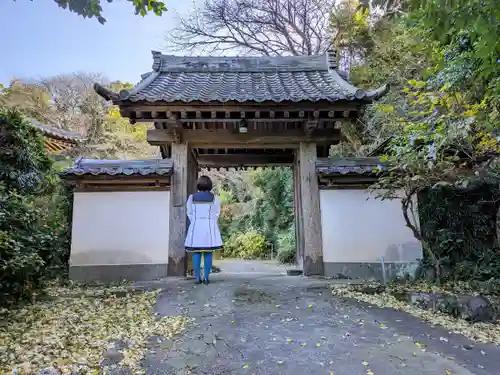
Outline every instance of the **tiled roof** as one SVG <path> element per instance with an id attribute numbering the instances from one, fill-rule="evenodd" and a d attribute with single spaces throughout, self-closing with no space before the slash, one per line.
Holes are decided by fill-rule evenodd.
<path id="1" fill-rule="evenodd" d="M 148 176 L 152 175 L 167 176 L 171 174 L 172 170 L 172 161 L 169 159 L 132 160 L 107 160 L 81 159 L 76 162 L 74 166 L 66 169 L 62 171 L 62 175 L 70 176 L 71 175 L 77 176 L 86 175 L 103 175 L 118 176 L 122 175 L 127 176 L 137 175 Z"/>
<path id="2" fill-rule="evenodd" d="M 147 102 L 222 102 L 235 101 L 239 102 L 252 101 L 256 102 L 271 101 L 277 102 L 288 101 L 310 101 L 314 102 L 321 101 L 357 100 L 370 101 L 379 97 L 387 92 L 387 85 L 372 91 L 364 91 L 352 85 L 342 78 L 335 69 L 329 66 L 328 55 L 264 57 L 185 57 L 164 55 L 158 52 L 153 52 L 153 71 L 143 75 L 141 81 L 132 89 L 114 93 L 99 85 L 95 87 L 97 92 L 108 100 L 119 102 L 127 101 L 136 102 L 142 101 Z"/>
<path id="3" fill-rule="evenodd" d="M 68 131 L 51 126 L 44 124 L 38 122 L 30 119 L 31 124 L 35 127 L 39 129 L 43 134 L 49 138 L 67 141 L 70 142 L 77 142 L 83 138 L 80 133 Z"/>
<path id="4" fill-rule="evenodd" d="M 316 173 L 324 176 L 335 175 L 340 175 L 355 174 L 360 175 L 375 174 L 383 172 L 387 170 L 387 166 L 380 162 L 378 157 L 362 157 L 356 158 L 337 158 L 321 159 L 316 162 Z"/>

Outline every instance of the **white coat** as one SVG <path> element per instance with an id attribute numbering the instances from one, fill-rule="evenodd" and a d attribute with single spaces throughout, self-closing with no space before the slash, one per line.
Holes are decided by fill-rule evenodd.
<path id="1" fill-rule="evenodd" d="M 186 205 L 187 215 L 189 219 L 189 226 L 186 237 L 185 246 L 187 251 L 212 251 L 222 247 L 222 240 L 217 221 L 220 214 L 221 205 L 219 199 L 210 192 L 198 192 L 189 196 Z"/>

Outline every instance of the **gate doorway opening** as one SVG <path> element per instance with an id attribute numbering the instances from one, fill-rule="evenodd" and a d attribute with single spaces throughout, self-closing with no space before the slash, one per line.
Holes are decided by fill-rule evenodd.
<path id="1" fill-rule="evenodd" d="M 257 167 L 247 167 L 205 168 L 199 173 L 208 176 L 214 181 L 214 190 L 221 202 L 221 214 L 218 221 L 223 239 L 224 247 L 222 251 L 216 253 L 215 264 L 222 272 L 239 273 L 252 273 L 279 274 L 286 273 L 286 269 L 301 267 L 298 262 L 296 239 L 293 180 L 293 171 L 291 166 L 279 166 Z M 281 160 L 293 160 L 293 155 Z M 268 153 L 272 158 L 277 154 Z"/>

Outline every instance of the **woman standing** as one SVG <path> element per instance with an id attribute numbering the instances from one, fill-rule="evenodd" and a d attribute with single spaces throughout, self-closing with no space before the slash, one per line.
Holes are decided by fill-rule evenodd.
<path id="1" fill-rule="evenodd" d="M 204 259 L 204 270 L 203 283 L 209 285 L 209 275 L 212 265 L 212 253 L 216 250 L 222 248 L 222 240 L 217 221 L 220 213 L 220 201 L 212 192 L 213 185 L 211 179 L 207 176 L 201 176 L 197 182 L 197 192 L 189 196 L 187 203 L 187 213 L 190 223 L 185 242 L 186 252 L 192 252 L 194 272 L 196 279 L 196 284 L 202 284 L 201 271 L 201 260 L 202 254 Z"/>

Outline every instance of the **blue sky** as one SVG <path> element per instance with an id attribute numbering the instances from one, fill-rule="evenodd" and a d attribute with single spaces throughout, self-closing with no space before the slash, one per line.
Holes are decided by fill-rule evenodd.
<path id="1" fill-rule="evenodd" d="M 152 63 L 151 49 L 163 51 L 167 48 L 165 40 L 166 30 L 175 23 L 175 12 L 186 13 L 192 8 L 192 2 L 188 0 L 165 0 L 170 11 L 161 17 L 150 15 L 144 17 L 136 16 L 132 5 L 124 0 L 115 0 L 110 4 L 103 0 L 104 15 L 107 20 L 106 24 L 101 26 L 96 19 L 84 19 L 71 12 L 61 9 L 53 0 L 0 0 L 0 33 L 3 37 L 0 52 L 0 83 L 7 85 L 14 78 L 37 78 L 64 73 L 79 71 L 102 73 L 111 80 L 119 80 L 134 83 L 138 82 L 142 73 L 150 70 Z"/>

